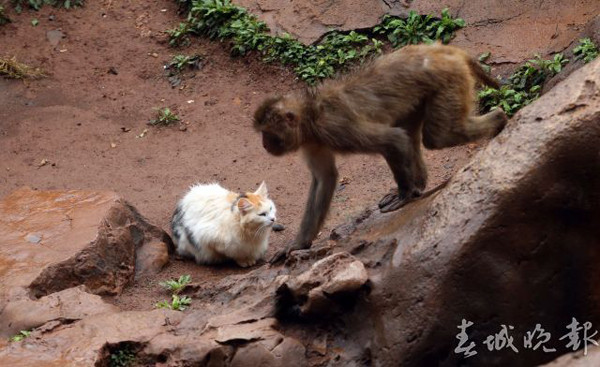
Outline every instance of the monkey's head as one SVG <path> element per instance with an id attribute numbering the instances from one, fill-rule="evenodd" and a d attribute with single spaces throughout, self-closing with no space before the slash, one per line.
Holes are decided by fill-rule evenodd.
<path id="1" fill-rule="evenodd" d="M 280 156 L 295 151 L 300 148 L 303 142 L 301 122 L 302 124 L 302 110 L 300 98 L 287 96 L 285 97 L 274 97 L 266 99 L 258 108 L 255 112 L 254 117 L 254 129 L 262 134 L 262 140 L 263 146 L 271 155 Z"/>

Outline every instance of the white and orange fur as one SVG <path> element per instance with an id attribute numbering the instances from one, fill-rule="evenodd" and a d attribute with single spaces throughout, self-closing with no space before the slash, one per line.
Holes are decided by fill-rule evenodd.
<path id="1" fill-rule="evenodd" d="M 177 253 L 181 256 L 194 258 L 198 264 L 217 264 L 229 259 L 234 260 L 240 267 L 246 267 L 254 265 L 256 261 L 263 257 L 267 249 L 271 228 L 275 221 L 276 209 L 273 201 L 269 199 L 266 185 L 263 181 L 255 192 L 241 195 L 231 192 L 217 184 L 199 184 L 192 186 L 178 204 L 172 219 L 172 231 Z"/>

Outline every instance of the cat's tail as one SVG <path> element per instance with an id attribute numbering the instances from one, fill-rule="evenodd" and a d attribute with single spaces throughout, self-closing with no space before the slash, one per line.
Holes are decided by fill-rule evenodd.
<path id="1" fill-rule="evenodd" d="M 175 243 L 176 248 L 183 234 L 183 215 L 181 209 L 178 204 L 177 206 L 171 220 L 171 229 L 174 245 Z"/>

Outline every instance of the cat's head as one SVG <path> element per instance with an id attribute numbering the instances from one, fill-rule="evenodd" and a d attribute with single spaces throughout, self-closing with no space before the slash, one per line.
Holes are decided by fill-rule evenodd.
<path id="1" fill-rule="evenodd" d="M 240 218 L 242 226 L 248 226 L 256 228 L 261 227 L 270 228 L 274 223 L 276 219 L 276 209 L 273 201 L 268 198 L 268 192 L 266 184 L 262 182 L 258 189 L 252 193 L 247 193 L 237 201 L 237 206 L 240 214 Z"/>

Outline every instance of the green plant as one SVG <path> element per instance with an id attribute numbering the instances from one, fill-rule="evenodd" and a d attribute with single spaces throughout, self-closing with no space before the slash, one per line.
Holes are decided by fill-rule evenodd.
<path id="1" fill-rule="evenodd" d="M 191 279 L 190 275 L 181 275 L 177 281 L 173 279 L 158 283 L 167 290 L 169 290 L 175 294 L 177 294 L 183 290 L 191 281 Z"/>
<path id="2" fill-rule="evenodd" d="M 589 63 L 599 55 L 599 51 L 597 47 L 590 38 L 584 38 L 579 40 L 579 45 L 573 49 L 573 53 L 577 60 L 583 59 L 584 63 Z"/>
<path id="3" fill-rule="evenodd" d="M 25 330 L 21 330 L 19 333 L 9 338 L 9 341 L 12 342 L 17 342 L 21 341 L 30 336 L 31 332 L 32 331 Z"/>
<path id="4" fill-rule="evenodd" d="M 462 18 L 452 18 L 447 7 L 441 11 L 441 19 L 434 21 L 432 27 L 435 31 L 434 39 L 440 39 L 444 43 L 448 43 L 453 37 L 455 31 L 461 28 L 465 27 L 466 23 Z"/>
<path id="5" fill-rule="evenodd" d="M 190 44 L 190 42 L 188 34 L 189 30 L 188 23 L 180 23 L 176 28 L 164 31 L 169 35 L 169 45 L 173 47 L 180 46 L 186 46 Z"/>
<path id="6" fill-rule="evenodd" d="M 0 7 L 0 25 L 3 25 L 11 22 L 10 18 L 5 14 L 5 10 L 3 6 L 1 4 Z"/>
<path id="7" fill-rule="evenodd" d="M 334 31 L 329 33 L 317 44 L 305 45 L 286 33 L 278 36 L 269 35 L 267 25 L 243 8 L 232 4 L 230 0 L 177 0 L 179 4 L 190 5 L 186 23 L 181 23 L 177 28 L 166 31 L 170 36 L 170 44 L 174 46 L 185 44 L 189 42 L 188 34 L 206 36 L 212 39 L 229 40 L 232 56 L 242 56 L 252 51 L 260 52 L 267 62 L 279 62 L 284 65 L 291 65 L 300 78 L 310 84 L 324 78 L 331 77 L 338 71 L 353 63 L 363 61 L 370 55 L 381 52 L 383 45 L 383 41 L 367 36 L 374 33 L 388 37 L 395 46 L 438 39 L 448 43 L 455 30 L 465 25 L 463 19 L 453 19 L 446 8 L 443 12 L 440 19 L 436 19 L 431 16 L 421 16 L 412 11 L 406 20 L 394 17 L 385 17 L 382 24 L 372 29 L 361 32 L 352 31 L 345 33 Z"/>
<path id="8" fill-rule="evenodd" d="M 167 301 L 163 301 L 159 302 L 155 305 L 158 308 L 167 308 L 172 310 L 183 311 L 190 305 L 192 301 L 190 297 L 186 296 L 179 297 L 178 295 L 174 294 L 173 293 L 171 304 Z"/>
<path id="9" fill-rule="evenodd" d="M 479 55 L 478 60 L 482 68 L 488 73 L 492 72 L 491 71 L 491 67 L 487 64 L 487 61 L 491 55 L 491 52 L 488 51 Z"/>
<path id="10" fill-rule="evenodd" d="M 441 14 L 441 19 L 436 19 L 429 15 L 420 15 L 413 11 L 410 11 L 406 19 L 388 15 L 384 16 L 382 23 L 373 29 L 375 33 L 385 35 L 394 47 L 402 46 L 410 44 L 428 43 L 434 40 L 440 40 L 444 43 L 448 43 L 452 38 L 455 31 L 465 26 L 465 21 L 460 18 L 453 19 L 448 10 L 444 9 Z"/>
<path id="11" fill-rule="evenodd" d="M 501 107 L 508 116 L 512 116 L 520 109 L 540 97 L 542 86 L 547 79 L 553 76 L 561 71 L 563 67 L 569 60 L 564 58 L 563 54 L 559 53 L 548 60 L 543 59 L 538 55 L 528 61 L 517 69 L 508 79 L 508 83 L 499 89 L 487 87 L 479 92 L 478 96 L 482 109 L 486 111 Z"/>
<path id="12" fill-rule="evenodd" d="M 169 125 L 173 123 L 180 122 L 181 120 L 179 116 L 178 116 L 169 109 L 171 108 L 166 107 L 161 109 L 157 109 L 157 118 L 149 121 L 149 124 L 154 125 Z"/>
<path id="13" fill-rule="evenodd" d="M 560 72 L 562 68 L 569 60 L 564 58 L 564 55 L 560 53 L 556 53 L 552 59 L 548 60 L 543 60 L 540 56 L 536 54 L 534 59 L 528 61 L 527 66 L 536 66 L 548 77 L 553 76 Z"/>
<path id="14" fill-rule="evenodd" d="M 481 105 L 484 110 L 493 110 L 499 107 L 503 109 L 508 116 L 513 116 L 518 110 L 532 102 L 539 97 L 541 86 L 537 85 L 532 87 L 527 91 L 518 91 L 512 88 L 508 85 L 504 85 L 499 89 L 488 87 L 485 88 L 478 93 L 478 97 Z"/>
<path id="15" fill-rule="evenodd" d="M 176 71 L 180 72 L 187 68 L 199 68 L 200 63 L 202 60 L 202 55 L 185 56 L 187 55 L 176 55 L 167 66 L 167 68 L 176 70 Z"/>
<path id="16" fill-rule="evenodd" d="M 84 5 L 84 0 L 10 0 L 18 13 L 22 12 L 25 7 L 38 11 L 44 4 L 50 5 L 56 7 L 64 7 L 65 9 L 69 9 L 72 7 L 79 7 Z"/>
<path id="17" fill-rule="evenodd" d="M 31 21 L 32 26 L 34 26 L 34 27 L 38 25 L 39 24 L 39 20 L 35 18 L 34 17 Z"/>
<path id="18" fill-rule="evenodd" d="M 128 348 L 120 349 L 110 354 L 109 365 L 111 367 L 127 367 L 133 365 L 136 359 L 136 355 L 135 352 Z"/>

